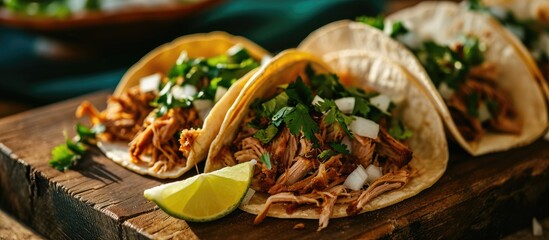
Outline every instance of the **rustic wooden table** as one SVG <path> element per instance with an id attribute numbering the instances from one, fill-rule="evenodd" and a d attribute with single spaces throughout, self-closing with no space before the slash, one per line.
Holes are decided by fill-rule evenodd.
<path id="1" fill-rule="evenodd" d="M 125 169 L 108 160 L 94 148 L 73 171 L 60 172 L 48 166 L 47 162 L 52 148 L 63 141 L 62 129 L 72 129 L 75 123 L 74 110 L 81 101 L 86 99 L 102 108 L 108 94 L 104 92 L 94 94 L 0 119 L 0 206 L 44 236 L 52 239 L 87 238 L 118 239 L 168 238 L 239 239 L 245 238 L 260 239 L 276 236 L 282 239 L 342 239 L 387 237 L 392 238 L 442 238 L 446 239 L 479 238 L 494 238 L 507 235 L 523 227 L 530 226 L 532 217 L 541 218 L 549 214 L 549 141 L 539 140 L 528 146 L 506 152 L 474 158 L 451 144 L 451 162 L 445 175 L 432 187 L 414 197 L 384 209 L 350 218 L 332 219 L 328 228 L 320 232 L 316 232 L 317 221 L 294 219 L 288 220 L 269 218 L 258 226 L 252 225 L 253 215 L 238 210 L 222 219 L 207 223 L 190 223 L 170 217 L 142 197 L 143 190 L 165 182 L 136 174 Z M 305 230 L 291 230 L 296 223 L 305 223 Z"/>

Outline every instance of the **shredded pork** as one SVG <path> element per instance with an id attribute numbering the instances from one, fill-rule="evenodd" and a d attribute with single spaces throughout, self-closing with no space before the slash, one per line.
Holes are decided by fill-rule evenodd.
<path id="1" fill-rule="evenodd" d="M 486 62 L 478 66 L 471 68 L 466 80 L 447 101 L 450 112 L 458 129 L 464 138 L 468 141 L 476 141 L 486 134 L 486 128 L 503 133 L 520 134 L 522 127 L 522 122 L 518 117 L 508 95 L 501 89 L 497 87 L 497 82 L 500 75 L 499 70 L 494 63 Z M 478 116 L 472 116 L 468 108 L 480 109 L 481 104 L 491 104 L 494 109 L 490 110 L 490 119 L 482 123 Z M 472 103 L 468 103 L 468 99 L 471 99 L 472 94 L 478 95 L 478 102 Z"/>
<path id="2" fill-rule="evenodd" d="M 269 154 L 271 169 L 267 169 L 265 163 L 258 161 L 255 169 L 251 187 L 258 192 L 267 192 L 270 196 L 253 223 L 258 224 L 266 217 L 270 207 L 274 204 L 281 204 L 289 215 L 297 208 L 304 205 L 312 205 L 319 208 L 320 215 L 318 231 L 327 227 L 335 206 L 345 204 L 350 214 L 357 214 L 372 200 L 387 192 L 403 187 L 409 180 L 411 176 L 408 164 L 412 157 L 412 153 L 407 146 L 395 139 L 382 128 L 377 139 L 355 136 L 351 142 L 352 150 L 350 155 L 339 153 L 324 159 L 317 158 L 320 152 L 327 148 L 328 143 L 341 142 L 346 135 L 339 125 L 335 124 L 329 125 L 324 122 L 324 117 L 320 117 L 315 119 L 319 122 L 320 131 L 315 137 L 320 138 L 316 145 L 304 137 L 302 133 L 295 136 L 285 127 L 267 144 L 263 144 L 257 139 L 252 136 L 249 124 L 245 120 L 241 124 L 240 129 L 244 129 L 237 134 L 238 141 L 233 141 L 233 148 L 224 147 L 217 159 L 230 159 L 230 151 L 235 162 L 242 162 L 258 159 L 265 154 Z M 343 184 L 348 175 L 359 165 L 366 167 L 371 164 L 384 168 L 383 176 L 369 185 L 365 185 L 362 190 L 354 191 L 346 188 Z M 250 112 L 245 119 L 251 120 L 256 117 Z"/>
<path id="3" fill-rule="evenodd" d="M 113 141 L 117 140 L 124 141 L 131 141 L 140 130 L 141 132 L 143 123 L 148 115 L 153 109 L 149 104 L 155 97 L 155 93 L 144 93 L 140 92 L 139 87 L 137 86 L 131 88 L 120 97 L 111 96 L 108 100 L 107 108 L 103 112 L 99 112 L 92 104 L 85 100 L 77 109 L 75 114 L 77 118 L 81 118 L 85 116 L 89 116 L 92 125 L 101 124 L 105 125 L 105 131 L 99 135 L 99 139 L 106 141 Z"/>

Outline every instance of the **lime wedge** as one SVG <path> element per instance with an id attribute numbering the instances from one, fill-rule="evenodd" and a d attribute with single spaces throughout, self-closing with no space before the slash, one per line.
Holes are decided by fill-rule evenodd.
<path id="1" fill-rule="evenodd" d="M 237 208 L 244 197 L 249 187 L 253 173 L 254 162 L 247 162 L 233 166 L 224 168 L 210 173 L 200 174 L 184 180 L 176 182 L 161 185 L 144 191 L 144 197 L 154 202 L 169 215 L 189 221 L 198 222 L 202 222 L 214 220 L 222 217 L 228 214 Z"/>

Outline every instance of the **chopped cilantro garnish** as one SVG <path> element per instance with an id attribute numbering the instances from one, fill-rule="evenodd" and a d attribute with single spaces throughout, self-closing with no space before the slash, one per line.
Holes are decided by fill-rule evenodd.
<path id="1" fill-rule="evenodd" d="M 391 121 L 391 125 L 388 131 L 390 135 L 394 137 L 395 139 L 400 140 L 408 139 L 408 138 L 412 137 L 412 132 L 409 130 L 405 128 L 401 121 L 394 119 Z"/>
<path id="2" fill-rule="evenodd" d="M 360 16 L 356 18 L 356 21 L 359 22 L 363 23 L 381 30 L 385 29 L 384 28 L 384 17 L 380 15 L 376 17 Z"/>
<path id="3" fill-rule="evenodd" d="M 326 159 L 327 161 L 330 157 L 340 154 L 348 155 L 351 152 L 347 149 L 346 145 L 338 143 L 329 143 L 329 146 L 333 149 L 327 149 L 321 152 L 317 157 L 325 161 Z"/>
<path id="4" fill-rule="evenodd" d="M 167 74 L 169 81 L 162 86 L 156 99 L 151 102 L 151 105 L 157 108 L 156 113 L 157 117 L 162 116 L 167 113 L 170 108 L 186 108 L 192 106 L 192 102 L 196 99 L 203 99 L 214 100 L 218 87 L 223 87 L 227 89 L 241 77 L 259 65 L 244 48 L 242 48 L 230 55 L 225 54 L 204 59 L 205 58 L 188 59 L 184 53 Z M 191 85 L 197 88 L 197 92 L 194 96 L 190 96 L 180 99 L 176 99 L 173 95 L 171 90 L 177 85 Z"/>
<path id="5" fill-rule="evenodd" d="M 61 144 L 52 149 L 51 153 L 52 157 L 48 164 L 53 167 L 60 171 L 64 171 L 72 167 L 77 160 L 80 159 L 81 155 L 77 154 L 70 150 L 66 144 Z"/>
<path id="6" fill-rule="evenodd" d="M 483 51 L 485 50 L 484 47 L 477 38 L 468 37 L 464 37 L 463 39 L 462 37 L 463 49 L 463 56 L 464 62 L 468 63 L 469 65 L 473 66 L 481 64 L 484 60 Z"/>
<path id="7" fill-rule="evenodd" d="M 460 84 L 465 80 L 465 77 L 469 70 L 468 66 L 464 60 L 455 52 L 447 46 L 442 46 L 430 41 L 428 41 L 423 43 L 422 47 L 414 52 L 426 70 L 434 84 L 437 88 L 440 84 L 440 83 L 445 82 L 447 86 L 453 89 L 457 89 Z"/>
<path id="8" fill-rule="evenodd" d="M 390 37 L 394 38 L 400 35 L 402 35 L 408 33 L 409 31 L 404 25 L 404 23 L 400 21 L 397 21 L 392 24 L 391 34 L 390 32 Z"/>
<path id="9" fill-rule="evenodd" d="M 270 159 L 270 154 L 267 152 L 263 154 L 260 157 L 260 161 L 265 165 L 268 170 L 271 170 L 272 167 Z"/>
<path id="10" fill-rule="evenodd" d="M 301 77 L 298 77 L 296 81 L 292 83 L 290 83 L 286 89 L 286 93 L 289 98 L 296 103 L 300 103 L 306 105 L 308 105 L 313 99 L 313 95 L 309 87 L 305 85 Z"/>
<path id="11" fill-rule="evenodd" d="M 352 114 L 366 118 L 367 118 L 368 115 L 370 111 L 370 106 L 369 102 L 365 99 L 360 97 L 355 97 L 355 103 L 354 108 Z"/>
<path id="12" fill-rule="evenodd" d="M 324 161 L 327 160 L 331 157 L 337 155 L 337 152 L 334 151 L 330 149 L 328 149 L 321 152 L 318 156 L 316 156 Z"/>
<path id="13" fill-rule="evenodd" d="M 379 15 L 380 16 L 374 17 L 360 16 L 356 18 L 356 22 L 360 22 L 378 29 L 382 31 L 384 31 L 387 26 L 385 25 L 383 16 Z M 399 21 L 397 21 L 392 23 L 389 35 L 390 37 L 395 38 L 401 35 L 408 33 L 409 31 L 405 26 L 403 22 Z"/>
<path id="14" fill-rule="evenodd" d="M 65 132 L 66 139 L 64 144 L 59 145 L 53 148 L 51 152 L 51 158 L 48 163 L 53 167 L 60 171 L 66 170 L 75 165 L 77 161 L 86 153 L 87 149 L 84 143 L 89 143 L 89 140 L 93 139 L 99 131 L 104 131 L 104 126 L 100 125 L 91 129 L 79 123 L 77 123 L 75 127 L 76 129 L 77 137 L 74 141 L 69 138 Z"/>
<path id="15" fill-rule="evenodd" d="M 267 144 L 268 143 L 275 137 L 278 132 L 278 128 L 272 124 L 271 124 L 265 129 L 260 129 L 252 136 L 262 142 L 263 144 Z"/>
<path id="16" fill-rule="evenodd" d="M 319 132 L 319 127 L 317 123 L 311 118 L 308 107 L 304 104 L 298 103 L 296 106 L 295 110 L 290 112 L 284 117 L 284 121 L 286 125 L 290 130 L 291 134 L 298 136 L 302 132 L 306 139 L 310 140 L 314 143 L 318 142 L 314 134 Z"/>
<path id="17" fill-rule="evenodd" d="M 338 153 L 344 154 L 346 155 L 350 154 L 350 151 L 348 150 L 346 145 L 339 143 L 330 143 L 329 145 Z"/>
<path id="18" fill-rule="evenodd" d="M 278 127 L 282 123 L 284 119 L 287 115 L 295 110 L 295 107 L 289 107 L 288 106 L 281 108 L 271 119 L 273 124 Z"/>
<path id="19" fill-rule="evenodd" d="M 338 75 L 333 74 L 320 74 L 314 76 L 311 80 L 311 87 L 316 90 L 319 97 L 330 99 L 335 99 L 346 96 L 344 94 L 346 93 L 345 88 L 339 81 Z"/>
<path id="20" fill-rule="evenodd" d="M 285 106 L 289 105 L 288 104 L 288 100 L 289 98 L 286 92 L 282 92 L 275 97 L 268 101 L 261 104 L 261 112 L 260 112 L 262 116 L 270 116 L 275 113 L 276 113 Z"/>
<path id="21" fill-rule="evenodd" d="M 349 137 L 354 137 L 348 128 L 348 125 L 350 125 L 354 119 L 353 117 L 349 116 L 348 116 L 339 110 L 336 105 L 334 100 L 328 99 L 327 99 L 322 102 L 319 103 L 318 108 L 321 112 L 325 112 L 326 116 L 324 120 L 327 124 L 331 125 L 337 122 L 339 125 L 345 132 Z M 332 126 L 337 128 L 337 125 Z"/>

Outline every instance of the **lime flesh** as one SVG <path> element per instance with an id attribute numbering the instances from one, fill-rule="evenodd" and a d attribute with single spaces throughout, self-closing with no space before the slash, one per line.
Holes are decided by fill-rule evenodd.
<path id="1" fill-rule="evenodd" d="M 253 168 L 254 164 L 250 162 L 246 162 L 205 174 L 200 174 L 184 180 L 176 182 L 161 185 L 144 191 L 145 198 L 154 202 L 169 215 L 189 221 L 200 222 L 211 221 L 223 217 L 236 209 L 246 194 L 250 184 L 253 173 Z"/>

